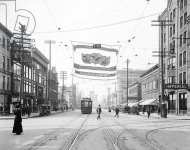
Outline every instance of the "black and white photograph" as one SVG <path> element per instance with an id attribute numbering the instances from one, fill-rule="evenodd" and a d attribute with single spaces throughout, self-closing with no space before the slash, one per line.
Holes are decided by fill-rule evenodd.
<path id="1" fill-rule="evenodd" d="M 190 0 L 0 0 L 0 150 L 190 150 Z"/>

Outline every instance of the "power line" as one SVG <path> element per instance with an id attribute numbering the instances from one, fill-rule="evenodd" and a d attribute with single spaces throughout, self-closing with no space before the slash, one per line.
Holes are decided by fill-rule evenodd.
<path id="1" fill-rule="evenodd" d="M 160 14 L 160 12 L 155 13 L 151 14 L 145 16 L 134 18 L 126 20 L 124 20 L 108 24 L 99 25 L 95 26 L 87 27 L 72 29 L 65 30 L 53 31 L 36 32 L 33 34 L 42 34 L 55 33 L 70 32 L 84 31 L 89 30 L 104 28 L 118 25 L 129 23 L 135 21 L 143 20 L 144 19 Z"/>

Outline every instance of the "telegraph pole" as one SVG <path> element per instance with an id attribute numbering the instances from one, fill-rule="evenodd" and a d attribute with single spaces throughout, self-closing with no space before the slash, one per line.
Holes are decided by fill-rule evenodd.
<path id="1" fill-rule="evenodd" d="M 163 27 L 166 26 L 170 26 L 174 24 L 168 24 L 172 21 L 170 20 L 155 20 L 157 21 L 153 21 L 151 22 L 156 22 L 159 24 L 152 24 L 152 26 L 160 26 L 161 36 L 161 44 L 160 51 L 157 53 L 159 53 L 158 56 L 160 59 L 160 71 L 161 77 L 160 75 L 161 79 L 161 92 L 160 103 L 160 107 L 161 117 L 163 118 L 167 118 L 167 115 L 165 111 L 167 111 L 163 108 L 165 107 L 163 105 L 165 101 L 164 97 L 165 99 L 164 92 L 165 88 L 164 77 L 164 58 L 166 55 L 164 51 L 163 42 L 164 42 L 163 39 Z"/>
<path id="2" fill-rule="evenodd" d="M 46 40 L 45 43 L 48 44 L 49 44 L 49 69 L 47 81 L 49 82 L 47 82 L 48 84 L 48 103 L 50 104 L 51 103 L 50 100 L 50 85 L 51 87 L 50 83 L 51 84 L 50 80 L 51 76 L 50 78 L 51 66 L 51 54 L 52 44 L 55 44 L 55 41 L 51 40 Z"/>
<path id="3" fill-rule="evenodd" d="M 126 69 L 127 80 L 127 84 L 126 93 L 127 107 L 128 107 L 128 89 L 129 85 L 128 80 L 129 79 L 128 74 L 129 74 L 128 71 L 129 59 L 127 57 L 126 63 L 127 67 L 126 65 L 127 69 L 126 67 L 127 71 Z"/>

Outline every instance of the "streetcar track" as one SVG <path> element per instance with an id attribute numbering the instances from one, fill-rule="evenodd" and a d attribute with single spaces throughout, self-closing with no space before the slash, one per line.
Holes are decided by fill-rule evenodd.
<path id="1" fill-rule="evenodd" d="M 59 133 L 63 132 L 64 130 L 65 132 L 65 127 L 61 127 L 56 129 L 55 129 L 49 132 L 45 133 L 43 137 L 37 140 L 30 144 L 24 145 L 26 146 L 21 147 L 22 150 L 36 150 L 48 143 L 49 141 L 56 140 L 59 135 Z M 76 121 L 76 118 L 69 120 L 69 122 L 67 124 L 69 125 L 71 122 Z M 82 118 L 78 118 L 79 116 L 78 117 L 77 115 L 77 119 L 81 119 Z M 64 126 L 66 126 L 65 123 Z M 80 116 L 82 116 L 81 114 Z"/>

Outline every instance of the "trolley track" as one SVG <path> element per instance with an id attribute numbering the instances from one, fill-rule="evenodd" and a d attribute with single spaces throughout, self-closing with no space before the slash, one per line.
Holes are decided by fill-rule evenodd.
<path id="1" fill-rule="evenodd" d="M 52 130 L 52 131 L 45 133 L 44 136 L 37 140 L 32 143 L 26 145 L 22 147 L 21 146 L 21 150 L 36 150 L 42 148 L 40 147 L 44 147 L 47 146 L 49 142 L 54 141 L 56 141 L 60 136 L 60 134 L 66 131 L 65 128 L 65 127 L 70 125 L 72 123 L 82 118 L 79 117 L 83 115 L 78 115 L 80 116 L 77 116 L 71 119 L 65 124 L 64 123 L 64 127 L 61 126 L 57 128 Z M 75 130 L 69 135 L 72 137 L 76 134 L 77 130 Z M 61 139 L 64 141 L 64 140 L 68 143 L 67 139 Z M 66 145 L 68 145 L 64 142 L 62 142 Z M 85 119 L 86 121 L 86 118 Z"/>

